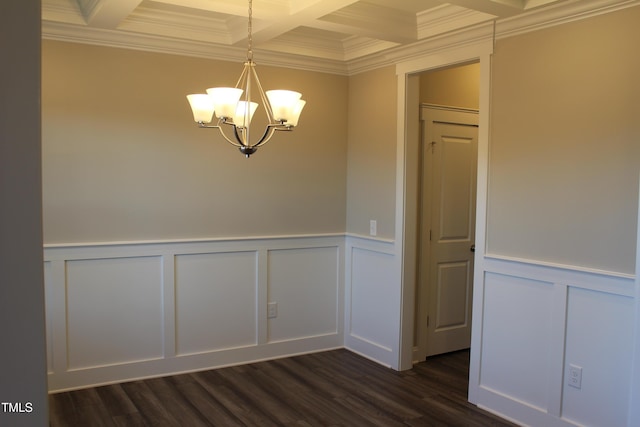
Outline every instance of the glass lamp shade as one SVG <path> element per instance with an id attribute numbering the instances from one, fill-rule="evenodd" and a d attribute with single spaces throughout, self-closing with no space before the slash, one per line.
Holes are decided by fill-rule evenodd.
<path id="1" fill-rule="evenodd" d="M 296 106 L 301 97 L 301 93 L 287 90 L 271 90 L 266 92 L 267 97 L 271 106 L 274 120 L 288 122 L 294 118 Z"/>
<path id="2" fill-rule="evenodd" d="M 236 113 L 236 108 L 239 100 L 244 90 L 238 88 L 220 87 L 216 88 L 211 88 L 207 89 L 207 93 L 212 99 L 216 115 L 220 118 L 233 118 Z"/>
<path id="3" fill-rule="evenodd" d="M 237 105 L 233 119 L 235 125 L 239 127 L 248 127 L 255 112 L 258 106 L 258 104 L 254 102 L 250 102 L 249 104 L 245 101 L 238 101 Z M 246 116 L 248 112 L 248 117 Z"/>
<path id="4" fill-rule="evenodd" d="M 199 122 L 206 123 L 210 123 L 212 120 L 214 112 L 214 106 L 213 102 L 211 98 L 208 94 L 191 94 L 186 96 L 191 106 L 194 119 L 194 121 Z"/>
<path id="5" fill-rule="evenodd" d="M 297 126 L 301 112 L 304 107 L 306 103 L 306 101 L 301 99 L 299 100 L 298 100 L 295 107 L 293 111 L 293 115 L 291 119 L 292 120 L 287 121 L 287 125 L 294 127 Z"/>

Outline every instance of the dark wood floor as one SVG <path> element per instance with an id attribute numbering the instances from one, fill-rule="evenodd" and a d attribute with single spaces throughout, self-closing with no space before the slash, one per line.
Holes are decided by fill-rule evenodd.
<path id="1" fill-rule="evenodd" d="M 78 427 L 109 426 L 148 426 L 152 427 L 175 426 L 384 426 L 509 426 L 513 425 L 467 403 L 468 350 L 431 358 L 408 371 L 396 372 L 345 350 L 332 351 L 209 371 L 118 384 L 50 395 L 50 425 Z"/>

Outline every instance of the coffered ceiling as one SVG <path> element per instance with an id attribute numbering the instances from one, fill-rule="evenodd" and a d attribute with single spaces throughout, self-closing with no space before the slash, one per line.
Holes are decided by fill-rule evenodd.
<path id="1" fill-rule="evenodd" d="M 253 0 L 253 44 L 257 62 L 264 63 L 262 57 L 300 65 L 312 61 L 318 64 L 324 63 L 327 70 L 347 70 L 349 63 L 442 35 L 483 24 L 490 25 L 495 20 L 504 20 L 542 10 L 578 2 L 573 0 L 259 0 Z M 53 39 L 236 60 L 244 56 L 247 45 L 248 2 L 244 0 L 42 0 L 43 37 Z"/>

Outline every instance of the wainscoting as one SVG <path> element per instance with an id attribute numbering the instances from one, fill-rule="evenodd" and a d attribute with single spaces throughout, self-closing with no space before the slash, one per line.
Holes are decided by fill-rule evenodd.
<path id="1" fill-rule="evenodd" d="M 343 347 L 344 279 L 344 235 L 323 235 L 249 239 L 61 245 L 44 247 L 49 388 L 52 392 L 142 378 L 225 366 Z M 267 304 L 277 302 L 277 317 L 268 318 Z"/>
<path id="2" fill-rule="evenodd" d="M 400 332 L 401 288 L 398 272 L 398 258 L 394 254 L 395 247 L 392 241 L 350 235 L 346 239 L 345 344 L 346 348 L 386 366 L 399 370 L 399 344 L 398 337 Z"/>
<path id="3" fill-rule="evenodd" d="M 566 426 L 582 425 L 607 426 L 629 426 L 631 378 L 633 359 L 635 302 L 635 277 L 626 275 L 496 256 L 487 256 L 480 263 L 474 292 L 474 341 L 472 345 L 472 365 L 470 383 L 474 401 L 481 407 L 493 411 L 525 425 Z M 570 385 L 570 364 L 583 369 L 580 388 Z"/>
<path id="4" fill-rule="evenodd" d="M 401 298 L 400 265 L 395 242 L 350 235 L 325 235 L 278 238 L 48 246 L 45 250 L 45 272 L 49 387 L 52 392 L 149 377 L 202 370 L 343 347 L 391 368 L 400 369 Z M 491 255 L 476 259 L 473 329 L 469 386 L 470 400 L 481 407 L 524 425 L 566 426 L 585 425 L 630 426 L 633 418 L 632 383 L 636 299 L 635 276 Z M 583 369 L 580 389 L 569 385 L 569 364 Z M 269 319 L 267 304 L 277 302 L 277 316 Z"/>

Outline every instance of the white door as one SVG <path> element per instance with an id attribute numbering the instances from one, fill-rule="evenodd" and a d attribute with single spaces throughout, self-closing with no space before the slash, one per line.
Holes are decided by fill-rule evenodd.
<path id="1" fill-rule="evenodd" d="M 477 112 L 426 106 L 421 109 L 421 117 L 423 121 L 421 190 L 419 283 L 417 291 L 419 300 L 418 307 L 422 321 L 418 328 L 418 354 L 421 360 L 428 356 L 469 348 L 471 336 L 471 318 L 475 224 L 478 117 Z"/>

